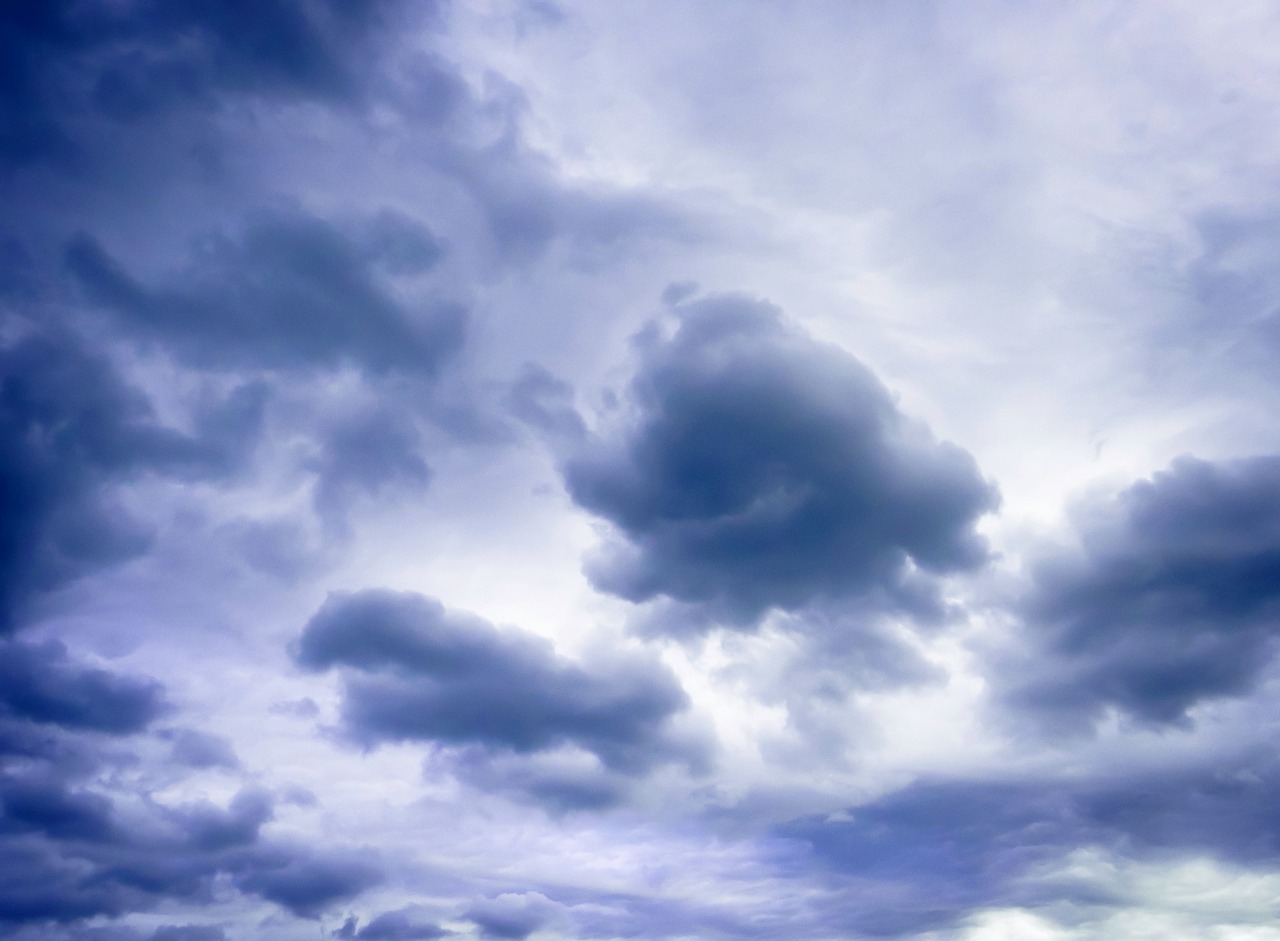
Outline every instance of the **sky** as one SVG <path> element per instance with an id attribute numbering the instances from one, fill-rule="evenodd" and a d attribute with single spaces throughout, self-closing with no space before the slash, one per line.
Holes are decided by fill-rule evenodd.
<path id="1" fill-rule="evenodd" d="M 1262 0 L 1081 2 L 689 0 L 14 0 L 0 11 L 0 937 L 21 941 L 262 941 L 902 939 L 906 941 L 1280 941 L 1280 381 L 1280 9 Z"/>

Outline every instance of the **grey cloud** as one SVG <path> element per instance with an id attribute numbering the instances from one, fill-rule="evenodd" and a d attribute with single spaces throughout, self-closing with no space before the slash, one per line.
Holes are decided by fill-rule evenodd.
<path id="1" fill-rule="evenodd" d="M 172 741 L 171 758 L 176 764 L 193 769 L 220 768 L 226 770 L 234 770 L 240 767 L 240 763 L 230 742 L 225 737 L 194 729 L 178 729 L 171 734 Z"/>
<path id="2" fill-rule="evenodd" d="M 901 415 L 889 393 L 866 367 L 840 349 L 815 341 L 790 324 L 770 304 L 728 295 L 687 304 L 674 337 L 641 336 L 641 366 L 629 389 L 634 420 L 619 438 L 598 440 L 565 464 L 565 480 L 576 503 L 615 524 L 620 536 L 591 561 L 588 571 L 596 587 L 638 603 L 661 597 L 703 607 L 736 624 L 750 624 L 771 607 L 792 611 L 823 601 L 857 601 L 938 613 L 931 576 L 974 569 L 987 558 L 973 524 L 998 502 L 966 451 L 934 440 L 925 428 Z"/>
<path id="3" fill-rule="evenodd" d="M 254 854 L 233 876 L 233 880 L 240 890 L 257 894 L 287 909 L 298 917 L 313 918 L 336 903 L 349 900 L 383 881 L 383 872 L 366 854 L 312 851 L 289 847 L 266 848 Z"/>
<path id="4" fill-rule="evenodd" d="M 93 571 L 139 554 L 148 543 L 146 531 L 113 502 L 111 487 L 147 472 L 189 479 L 221 479 L 235 473 L 244 462 L 260 430 L 264 393 L 258 386 L 242 386 L 223 401 L 206 402 L 194 417 L 195 435 L 158 424 L 149 399 L 119 376 L 110 362 L 69 333 L 51 330 L 31 333 L 0 349 L 0 513 L 7 521 L 0 539 L 0 629 L 14 629 L 25 601 Z"/>
<path id="5" fill-rule="evenodd" d="M 221 927 L 206 925 L 167 925 L 157 928 L 150 936 L 149 941 L 225 941 L 226 936 L 224 931 Z"/>
<path id="6" fill-rule="evenodd" d="M 356 593 L 334 593 L 308 623 L 297 646 L 298 663 L 314 671 L 340 667 L 344 673 L 343 720 L 351 734 L 365 742 L 420 740 L 525 755 L 573 746 L 595 755 L 608 769 L 637 774 L 662 761 L 696 758 L 669 736 L 669 720 L 687 706 L 688 700 L 672 673 L 654 660 L 635 657 L 584 667 L 558 656 L 550 643 L 534 635 L 510 629 L 501 630 L 472 615 L 448 612 L 435 600 L 410 593 L 369 590 Z"/>
<path id="7" fill-rule="evenodd" d="M 380 283 L 361 247 L 333 226 L 307 215 L 274 213 L 251 219 L 238 237 L 211 237 L 184 274 L 168 284 L 149 289 L 133 278 L 92 238 L 82 235 L 69 244 L 67 262 L 91 299 L 119 316 L 128 327 L 163 344 L 167 350 L 198 366 L 232 368 L 303 368 L 353 365 L 379 375 L 392 370 L 433 377 L 461 345 L 466 317 L 462 309 L 444 303 L 422 313 L 406 310 Z"/>
<path id="8" fill-rule="evenodd" d="M 300 917 L 314 917 L 331 904 L 348 899 L 381 880 L 381 871 L 367 853 L 332 848 L 321 851 L 264 838 L 259 830 L 273 812 L 269 796 L 250 790 L 239 793 L 225 809 L 204 802 L 170 809 L 148 804 L 122 813 L 111 795 L 88 786 L 73 786 L 49 769 L 44 777 L 11 773 L 0 775 L 0 924 L 12 926 L 46 923 L 73 924 L 98 916 L 113 918 L 168 902 L 205 903 L 211 898 L 214 881 L 225 874 L 238 889 L 273 901 Z"/>
<path id="9" fill-rule="evenodd" d="M 117 674 L 75 663 L 60 644 L 5 641 L 0 666 L 0 930 L 52 924 L 76 926 L 94 917 L 115 918 L 168 903 L 205 904 L 221 876 L 245 891 L 275 901 L 302 917 L 310 917 L 332 902 L 348 898 L 381 877 L 370 857 L 332 847 L 322 851 L 265 837 L 261 828 L 273 818 L 275 800 L 266 791 L 244 788 L 224 807 L 203 801 L 167 807 L 137 789 L 131 773 L 138 759 L 122 737 L 141 733 L 164 709 L 163 689 L 152 679 Z M 226 758 L 225 743 L 209 736 L 177 733 L 177 747 L 188 747 L 188 764 Z"/>
<path id="10" fill-rule="evenodd" d="M 508 392 L 507 406 L 514 417 L 549 436 L 571 442 L 581 439 L 586 433 L 585 423 L 573 404 L 574 389 L 570 385 L 536 364 L 526 364 L 521 373 Z"/>
<path id="11" fill-rule="evenodd" d="M 17 641 L 0 641 L 0 715 L 36 723 L 118 735 L 139 732 L 166 710 L 162 685 L 148 677 L 124 675 L 82 665 L 72 660 L 63 645 L 55 641 L 34 644 Z"/>
<path id="12" fill-rule="evenodd" d="M 356 921 L 352 917 L 335 936 L 345 939 L 359 939 L 363 941 L 429 941 L 453 934 L 434 922 L 421 920 L 413 907 L 378 914 L 365 926 L 356 931 Z"/>
<path id="13" fill-rule="evenodd" d="M 633 781 L 626 773 L 602 766 L 596 756 L 581 749 L 565 748 L 533 754 L 496 754 L 485 749 L 463 748 L 452 754 L 454 773 L 473 786 L 490 793 L 500 793 L 519 800 L 531 800 L 554 813 L 601 810 L 622 803 L 627 797 Z"/>
<path id="14" fill-rule="evenodd" d="M 1041 560 L 1021 612 L 1025 620 L 1024 647 L 996 658 L 992 679 L 1008 705 L 1059 728 L 1087 727 L 1109 707 L 1148 724 L 1185 722 L 1187 710 L 1201 701 L 1247 694 L 1272 658 L 1280 631 L 1280 457 L 1266 456 L 1218 464 L 1184 457 L 1148 480 L 1139 482 L 1109 500 L 1080 509 L 1081 550 L 1056 552 Z"/>
<path id="15" fill-rule="evenodd" d="M 373 217 L 365 226 L 359 242 L 367 259 L 394 276 L 419 276 L 433 270 L 446 253 L 445 245 L 422 223 L 405 214 L 388 210 L 384 210 Z"/>
<path id="16" fill-rule="evenodd" d="M 428 484 L 432 473 L 421 455 L 421 436 L 411 416 L 383 405 L 342 417 L 330 422 L 322 435 L 320 454 L 310 463 L 317 476 L 315 504 L 321 516 L 332 525 L 340 525 L 350 505 L 359 496 L 373 496 L 392 486 L 420 489 Z"/>
<path id="17" fill-rule="evenodd" d="M 0 16 L 0 134 L 0 159 L 11 164 L 85 156 L 79 132 L 87 120 L 130 122 L 174 108 L 209 108 L 221 95 L 249 95 L 352 103 L 360 98 L 375 37 L 395 4 L 377 1 L 304 3 L 291 0 L 265 0 L 248 8 L 228 0 L 170 3 L 91 4 L 54 0 L 7 4 Z"/>
<path id="18" fill-rule="evenodd" d="M 486 937 L 521 941 L 553 919 L 560 908 L 555 903 L 538 893 L 506 894 L 473 903 L 466 912 L 466 917 L 478 926 Z"/>
<path id="19" fill-rule="evenodd" d="M 1238 865 L 1272 867 L 1280 856 L 1275 806 L 1280 777 L 1270 758 L 1223 765 L 1095 780 L 969 781 L 924 780 L 837 817 L 809 816 L 778 827 L 771 834 L 784 842 L 771 850 L 776 865 L 790 874 L 825 873 L 836 895 L 828 912 L 832 932 L 895 936 L 945 927 L 974 909 L 1004 906 L 1038 906 L 1056 901 L 1107 902 L 1083 886 L 1030 875 L 1079 848 L 1096 847 L 1125 857 L 1145 860 L 1209 856 Z"/>

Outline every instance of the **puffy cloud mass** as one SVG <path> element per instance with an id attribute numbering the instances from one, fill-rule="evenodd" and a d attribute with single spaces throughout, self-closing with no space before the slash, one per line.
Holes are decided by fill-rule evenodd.
<path id="1" fill-rule="evenodd" d="M 616 435 L 595 440 L 565 465 L 565 481 L 576 503 L 613 523 L 619 536 L 590 561 L 589 573 L 596 587 L 638 603 L 659 597 L 699 605 L 734 623 L 749 623 L 771 607 L 791 611 L 819 602 L 870 599 L 880 605 L 925 611 L 936 606 L 930 576 L 973 570 L 987 558 L 975 522 L 998 503 L 994 487 L 981 476 L 972 457 L 955 445 L 937 442 L 923 426 L 900 413 L 891 395 L 869 369 L 843 350 L 814 340 L 765 303 L 733 295 L 685 303 L 674 336 L 640 335 L 640 366 L 629 388 L 628 422 Z"/>
<path id="2" fill-rule="evenodd" d="M 995 683 L 1009 703 L 1054 725 L 1073 727 L 1090 724 L 1110 708 L 1146 723 L 1184 722 L 1189 709 L 1202 701 L 1243 695 L 1250 690 L 1273 657 L 1280 632 L 1280 457 L 1265 456 L 1218 464 L 1186 457 L 1113 497 L 1079 509 L 1080 549 L 1055 551 L 1040 561 L 1022 608 L 1025 648 L 1000 664 Z"/>
<path id="3" fill-rule="evenodd" d="M 352 737 L 365 743 L 416 741 L 475 747 L 486 753 L 532 756 L 565 748 L 584 750 L 613 772 L 639 774 L 664 761 L 698 759 L 671 734 L 670 720 L 688 706 L 688 699 L 672 672 L 650 657 L 619 657 L 584 666 L 559 656 L 548 641 L 526 632 L 498 628 L 473 615 L 447 611 L 438 601 L 412 593 L 367 590 L 333 594 L 305 627 L 297 646 L 297 663 L 310 670 L 340 669 L 344 677 L 343 722 Z M 566 780 L 562 787 L 571 791 L 582 786 Z"/>

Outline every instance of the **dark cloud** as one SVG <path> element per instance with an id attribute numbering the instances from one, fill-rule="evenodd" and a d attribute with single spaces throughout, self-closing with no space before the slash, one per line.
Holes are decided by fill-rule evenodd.
<path id="1" fill-rule="evenodd" d="M 1011 707 L 1062 728 L 1087 727 L 1109 708 L 1148 724 L 1185 721 L 1187 710 L 1203 700 L 1247 694 L 1274 655 L 1280 630 L 1280 457 L 1269 456 L 1215 464 L 1186 457 L 1108 500 L 1080 508 L 1080 550 L 1061 550 L 1039 561 L 1023 611 L 1025 648 L 997 659 L 992 681 Z"/>
<path id="2" fill-rule="evenodd" d="M 567 748 L 533 754 L 497 754 L 482 748 L 461 748 L 451 755 L 453 773 L 478 789 L 520 800 L 531 800 L 555 814 L 601 810 L 621 803 L 627 796 L 634 782 L 628 774 L 604 767 L 594 755 L 581 749 Z"/>
<path id="3" fill-rule="evenodd" d="M 63 645 L 53 640 L 37 644 L 0 640 L 0 716 L 75 729 L 115 734 L 138 733 L 166 709 L 161 685 L 150 678 L 124 675 L 82 665 L 71 659 Z"/>
<path id="4" fill-rule="evenodd" d="M 150 936 L 149 941 L 225 941 L 226 936 L 224 930 L 218 926 L 200 925 L 168 925 L 157 928 Z"/>
<path id="5" fill-rule="evenodd" d="M 245 461 L 260 431 L 264 393 L 257 385 L 242 386 L 224 400 L 203 402 L 195 411 L 193 435 L 159 424 L 147 397 L 124 381 L 109 361 L 69 333 L 50 331 L 31 333 L 0 349 L 0 514 L 6 521 L 0 536 L 0 629 L 12 629 L 17 623 L 20 605 L 32 596 L 53 589 L 97 569 L 135 556 L 147 546 L 147 532 L 121 509 L 113 499 L 112 487 L 147 473 L 190 479 L 220 479 L 236 472 Z"/>
<path id="6" fill-rule="evenodd" d="M 197 366 L 233 368 L 296 368 L 354 366 L 378 375 L 394 370 L 433 377 L 461 345 L 466 318 L 463 310 L 446 304 L 421 312 L 406 310 L 381 284 L 364 249 L 333 226 L 307 215 L 274 213 L 253 218 L 238 237 L 217 236 L 209 239 L 184 273 L 165 285 L 149 288 L 136 281 L 92 238 L 81 235 L 71 243 L 66 257 L 72 271 L 95 303 L 112 311 L 131 329 L 162 343 L 168 351 Z"/>
<path id="7" fill-rule="evenodd" d="M 216 883 L 227 880 L 246 892 L 274 901 L 305 918 L 377 881 L 380 873 L 367 854 L 330 848 L 322 852 L 265 837 L 262 828 L 274 817 L 274 797 L 260 789 L 244 788 L 224 807 L 204 801 L 168 806 L 139 789 L 134 775 L 139 760 L 122 736 L 141 734 L 164 708 L 162 688 L 150 679 L 120 675 L 74 662 L 60 644 L 5 641 L 0 657 L 0 932 L 53 923 L 74 926 L 92 918 L 114 918 L 172 903 L 203 905 L 211 900 Z M 186 764 L 226 763 L 226 743 L 210 735 L 161 732 L 187 753 Z"/>
<path id="8" fill-rule="evenodd" d="M 1206 855 L 1238 865 L 1274 866 L 1280 857 L 1276 805 L 1280 781 L 1274 761 L 1269 759 L 1209 768 L 1191 768 L 1110 779 L 998 782 L 925 780 L 837 817 L 808 817 L 777 827 L 773 834 L 785 842 L 775 851 L 777 864 L 795 874 L 816 866 L 842 895 L 831 909 L 837 931 L 894 936 L 943 927 L 977 907 L 1034 906 L 1059 901 L 1108 901 L 1066 878 L 1048 878 L 1042 868 L 1061 861 L 1073 850 L 1092 846 L 1131 859 L 1193 858 Z M 790 855 L 787 844 L 804 848 L 801 856 Z"/>
<path id="9" fill-rule="evenodd" d="M 307 3 L 296 0 L 266 0 L 248 7 L 229 0 L 190 0 L 186 2 L 82 3 L 69 0 L 15 0 L 0 11 L 0 161 L 13 165 L 44 159 L 84 156 L 79 131 L 90 120 L 129 122 L 175 108 L 213 108 L 223 96 L 247 95 L 353 104 L 361 95 L 376 36 L 395 4 L 376 0 L 323 0 Z"/>
<path id="10" fill-rule="evenodd" d="M 311 670 L 343 668 L 345 684 L 343 719 L 351 734 L 363 742 L 419 740 L 527 755 L 571 746 L 595 755 L 607 768 L 636 774 L 660 761 L 692 757 L 669 736 L 669 720 L 687 706 L 688 699 L 671 672 L 653 659 L 634 657 L 584 667 L 558 656 L 547 640 L 512 629 L 501 630 L 472 615 L 446 611 L 438 601 L 415 594 L 368 590 L 358 593 L 333 593 L 304 629 L 297 650 L 298 663 Z"/>
<path id="11" fill-rule="evenodd" d="M 445 254 L 445 245 L 422 223 L 402 213 L 385 210 L 368 221 L 357 244 L 363 248 L 364 257 L 393 276 L 417 276 L 432 271 Z"/>
<path id="12" fill-rule="evenodd" d="M 996 495 L 964 450 L 934 440 L 924 428 L 902 416 L 889 393 L 866 367 L 840 349 L 817 342 L 784 321 L 775 307 L 742 297 L 717 297 L 685 305 L 676 335 L 664 340 L 652 332 L 639 337 L 641 364 L 630 390 L 633 421 L 620 438 L 596 441 L 565 465 L 565 480 L 577 503 L 614 524 L 620 536 L 590 563 L 589 573 L 596 587 L 638 603 L 661 597 L 709 608 L 718 616 L 743 625 L 771 608 L 794 610 L 822 601 L 864 599 L 926 611 L 937 606 L 928 576 L 971 569 L 983 563 L 987 552 L 973 524 L 996 504 Z"/>

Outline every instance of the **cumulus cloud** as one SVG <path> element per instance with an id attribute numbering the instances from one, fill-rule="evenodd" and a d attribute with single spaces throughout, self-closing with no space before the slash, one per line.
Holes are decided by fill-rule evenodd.
<path id="1" fill-rule="evenodd" d="M 1247 694 L 1273 657 L 1280 628 L 1280 457 L 1265 456 L 1216 464 L 1186 457 L 1109 499 L 1084 506 L 1078 512 L 1080 548 L 1053 552 L 1039 562 L 1022 609 L 1025 647 L 996 662 L 995 685 L 1007 703 L 1061 728 L 1086 727 L 1110 708 L 1141 722 L 1160 724 L 1185 722 L 1188 710 L 1202 701 Z"/>
<path id="2" fill-rule="evenodd" d="M 697 761 L 699 756 L 671 735 L 670 720 L 688 706 L 688 698 L 670 670 L 648 657 L 622 657 L 582 666 L 558 655 L 548 641 L 526 632 L 497 628 L 473 615 L 448 611 L 436 600 L 411 593 L 367 590 L 333 594 L 307 624 L 297 645 L 297 662 L 309 670 L 341 669 L 344 677 L 343 724 L 361 742 L 425 741 L 501 754 L 534 755 L 570 748 L 590 754 L 611 771 L 638 775 L 667 760 Z"/>
<path id="3" fill-rule="evenodd" d="M 727 295 L 687 303 L 673 337 L 640 336 L 640 366 L 629 390 L 629 423 L 615 435 L 595 440 L 565 465 L 565 481 L 575 502 L 616 526 L 618 536 L 591 560 L 588 571 L 596 587 L 638 603 L 661 597 L 704 607 L 732 623 L 749 625 L 771 608 L 793 611 L 819 602 L 856 600 L 926 612 L 937 608 L 933 576 L 976 569 L 987 557 L 974 523 L 997 504 L 995 490 L 980 474 L 971 456 L 954 445 L 937 442 L 924 427 L 901 414 L 889 392 L 866 367 L 841 349 L 815 341 L 764 302 Z"/>

